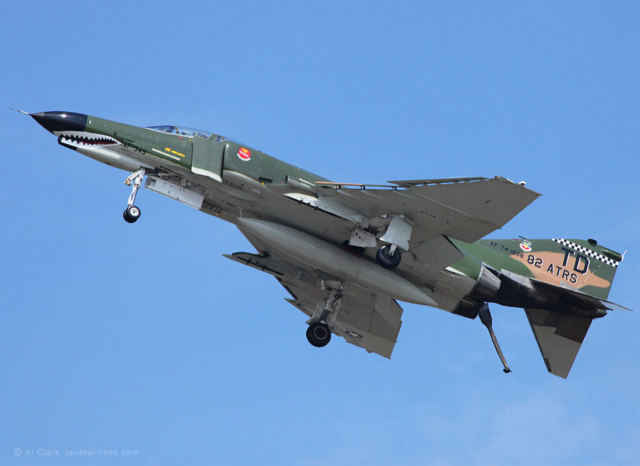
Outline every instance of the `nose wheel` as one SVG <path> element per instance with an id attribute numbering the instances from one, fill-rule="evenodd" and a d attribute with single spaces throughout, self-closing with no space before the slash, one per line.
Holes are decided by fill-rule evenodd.
<path id="1" fill-rule="evenodd" d="M 133 173 L 124 181 L 127 186 L 132 186 L 132 191 L 128 200 L 128 206 L 124 212 L 123 215 L 124 220 L 129 223 L 135 223 L 140 218 L 141 214 L 140 208 L 134 205 L 138 190 L 140 187 L 146 171 L 143 167 L 141 169 Z"/>
<path id="2" fill-rule="evenodd" d="M 141 215 L 141 211 L 137 206 L 133 205 L 132 206 L 128 206 L 124 212 L 123 215 L 124 220 L 129 223 L 134 223 L 138 220 Z"/>

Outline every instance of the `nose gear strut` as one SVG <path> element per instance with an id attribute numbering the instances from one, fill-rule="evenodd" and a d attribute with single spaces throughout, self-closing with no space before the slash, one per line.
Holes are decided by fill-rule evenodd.
<path id="1" fill-rule="evenodd" d="M 481 321 L 487 328 L 495 348 L 502 363 L 504 367 L 503 372 L 506 373 L 510 373 L 511 371 L 507 364 L 500 347 L 494 332 L 492 328 L 492 317 L 487 303 L 483 303 L 480 308 L 479 312 L 479 316 Z"/>
<path id="2" fill-rule="evenodd" d="M 128 205 L 123 214 L 124 220 L 129 223 L 135 223 L 141 215 L 141 211 L 138 207 L 134 205 L 138 189 L 139 189 L 141 185 L 146 172 L 146 168 L 142 168 L 132 174 L 124 181 L 125 185 L 130 186 L 132 185 L 132 191 L 128 200 Z"/>

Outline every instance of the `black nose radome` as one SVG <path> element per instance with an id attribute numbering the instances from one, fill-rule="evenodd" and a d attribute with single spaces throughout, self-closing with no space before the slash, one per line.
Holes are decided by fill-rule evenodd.
<path id="1" fill-rule="evenodd" d="M 87 116 L 88 115 L 68 112 L 44 112 L 40 113 L 30 114 L 37 122 L 47 130 L 53 133 L 55 131 L 85 131 L 87 120 Z"/>

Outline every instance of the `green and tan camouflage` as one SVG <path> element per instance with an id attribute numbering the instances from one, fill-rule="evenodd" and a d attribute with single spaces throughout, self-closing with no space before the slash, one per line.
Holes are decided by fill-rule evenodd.
<path id="1" fill-rule="evenodd" d="M 123 217 L 130 223 L 137 221 L 142 212 L 134 203 L 141 183 L 148 189 L 236 225 L 258 252 L 225 254 L 228 258 L 274 276 L 291 296 L 286 300 L 308 316 L 307 339 L 315 346 L 325 346 L 333 334 L 343 337 L 347 342 L 390 358 L 401 326 L 402 309 L 396 301 L 428 305 L 474 320 L 478 316 L 489 332 L 506 372 L 510 371 L 493 332 L 488 303 L 524 308 L 549 372 L 566 378 L 592 320 L 605 316 L 608 311 L 626 309 L 607 300 L 622 256 L 590 239 L 482 239 L 503 226 L 538 197 L 538 193 L 502 177 L 401 180 L 379 185 L 333 182 L 218 134 L 171 125 L 142 128 L 83 114 L 67 112 L 44 112 L 29 115 L 58 138 L 60 145 L 131 174 L 124 181 L 133 188 Z"/>

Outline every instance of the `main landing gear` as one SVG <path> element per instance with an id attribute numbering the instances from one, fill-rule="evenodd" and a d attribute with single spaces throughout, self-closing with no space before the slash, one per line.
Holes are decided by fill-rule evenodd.
<path id="1" fill-rule="evenodd" d="M 479 316 L 481 321 L 487 328 L 495 348 L 502 363 L 504 367 L 503 372 L 506 373 L 510 373 L 511 371 L 507 364 L 500 347 L 494 332 L 492 328 L 492 317 L 487 303 L 483 303 L 480 307 L 479 312 Z"/>
<path id="2" fill-rule="evenodd" d="M 329 324 L 340 306 L 342 295 L 342 284 L 337 281 L 326 281 L 322 280 L 321 285 L 324 297 L 317 304 L 314 313 L 307 322 L 309 326 L 306 332 L 306 336 L 310 344 L 316 347 L 324 347 L 331 341 L 331 330 Z"/>
<path id="3" fill-rule="evenodd" d="M 132 186 L 132 192 L 128 200 L 128 205 L 123 214 L 124 220 L 129 223 L 135 223 L 140 218 L 141 214 L 140 208 L 134 205 L 138 189 L 140 188 L 142 182 L 146 172 L 146 168 L 141 168 L 141 169 L 133 173 L 124 181 L 127 186 Z"/>
<path id="4" fill-rule="evenodd" d="M 329 327 L 326 323 L 318 322 L 308 325 L 308 328 L 306 332 L 306 336 L 310 344 L 316 347 L 324 347 L 330 342 L 331 338 L 331 331 Z"/>
<path id="5" fill-rule="evenodd" d="M 413 226 L 413 223 L 407 219 L 404 215 L 393 215 L 392 217 L 388 216 L 391 220 L 383 236 L 379 238 L 385 244 L 379 248 L 376 254 L 376 259 L 379 265 L 387 269 L 395 269 L 401 263 L 401 254 L 400 250 L 409 251 L 409 242 Z"/>
<path id="6" fill-rule="evenodd" d="M 390 245 L 384 245 L 379 248 L 376 254 L 376 259 L 379 265 L 387 269 L 394 269 L 400 264 L 401 260 L 401 255 L 400 251 L 394 243 Z"/>

